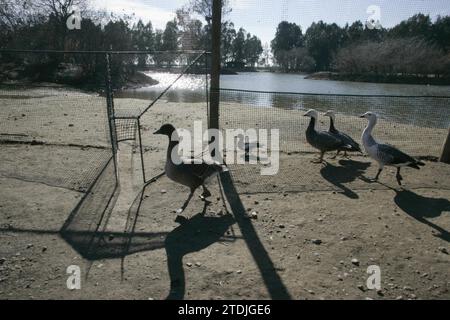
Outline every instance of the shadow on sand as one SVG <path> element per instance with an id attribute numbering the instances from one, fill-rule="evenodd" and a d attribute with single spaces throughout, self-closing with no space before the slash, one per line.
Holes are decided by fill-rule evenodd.
<path id="1" fill-rule="evenodd" d="M 101 200 L 97 193 L 95 211 L 91 210 L 93 201 L 89 200 L 89 210 L 77 210 L 84 206 L 82 202 L 72 213 L 60 231 L 62 237 L 91 264 L 94 260 L 109 258 L 121 258 L 121 274 L 123 279 L 125 267 L 125 257 L 134 253 L 165 248 L 167 255 L 168 268 L 170 279 L 170 292 L 166 299 L 183 299 L 185 294 L 185 278 L 182 259 L 187 254 L 202 250 L 219 241 L 224 242 L 233 241 L 237 238 L 234 234 L 227 236 L 227 230 L 237 223 L 241 231 L 242 236 L 252 255 L 272 299 L 287 299 L 291 298 L 266 250 L 259 238 L 251 220 L 247 218 L 246 211 L 235 188 L 230 174 L 226 172 L 221 177 L 219 187 L 223 186 L 222 196 L 225 206 L 227 202 L 232 212 L 218 217 L 206 217 L 205 214 L 208 203 L 204 206 L 203 211 L 188 219 L 179 216 L 176 221 L 181 225 L 170 232 L 135 232 L 145 197 L 145 192 L 149 184 L 145 185 L 134 200 L 127 213 L 127 220 L 124 232 L 108 232 L 106 227 L 112 204 L 117 196 L 118 188 L 111 189 L 103 194 Z M 94 227 L 83 229 L 90 216 L 89 225 Z M 92 215 L 92 211 L 101 213 Z"/>
<path id="2" fill-rule="evenodd" d="M 396 193 L 394 200 L 397 206 L 403 210 L 404 212 L 418 221 L 427 225 L 439 232 L 438 237 L 448 242 L 450 241 L 450 235 L 448 231 L 437 225 L 425 218 L 437 218 L 445 212 L 450 213 L 450 200 L 443 198 L 432 198 L 419 195 L 409 190 L 402 189 L 398 190 L 393 189 Z"/>
<path id="3" fill-rule="evenodd" d="M 370 162 L 362 162 L 350 160 L 340 160 L 339 163 L 340 166 L 335 166 L 327 162 L 325 166 L 320 170 L 320 173 L 324 179 L 331 183 L 341 190 L 344 195 L 352 199 L 356 199 L 360 197 L 352 190 L 343 184 L 352 182 L 361 176 L 364 172 L 370 165 Z"/>

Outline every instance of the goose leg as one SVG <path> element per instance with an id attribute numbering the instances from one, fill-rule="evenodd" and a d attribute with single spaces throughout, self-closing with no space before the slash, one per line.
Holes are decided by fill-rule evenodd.
<path id="1" fill-rule="evenodd" d="M 323 161 L 323 159 L 325 152 L 321 152 L 319 160 L 319 163 L 322 163 Z"/>
<path id="2" fill-rule="evenodd" d="M 400 167 L 397 168 L 396 178 L 399 185 L 401 186 L 402 184 L 401 182 L 403 179 L 400 173 Z"/>
<path id="3" fill-rule="evenodd" d="M 374 179 L 376 182 L 378 180 L 379 176 L 383 169 L 381 168 L 380 167 Z"/>
<path id="4" fill-rule="evenodd" d="M 324 153 L 326 152 L 321 152 L 320 155 L 319 159 L 311 161 L 313 162 L 311 163 L 322 163 L 323 161 Z"/>
<path id="5" fill-rule="evenodd" d="M 176 213 L 179 214 L 180 214 L 185 210 L 193 196 L 195 191 L 195 189 L 191 189 L 190 193 L 186 201 L 185 201 L 183 205 L 180 209 L 176 210 Z"/>
<path id="6" fill-rule="evenodd" d="M 203 192 L 200 197 L 203 201 L 204 200 L 209 197 L 211 196 L 211 192 L 208 190 L 204 184 L 202 184 L 203 190 Z"/>

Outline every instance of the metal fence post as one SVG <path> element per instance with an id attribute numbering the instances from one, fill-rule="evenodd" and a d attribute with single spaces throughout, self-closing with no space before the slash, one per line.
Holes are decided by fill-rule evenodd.
<path id="1" fill-rule="evenodd" d="M 115 119 L 114 105 L 112 88 L 111 83 L 111 69 L 110 71 L 111 61 L 110 63 L 111 56 L 109 52 L 105 56 L 105 91 L 107 103 L 107 110 L 109 129 L 110 133 L 110 137 L 112 148 L 116 174 L 116 178 L 118 178 L 117 155 L 118 146 Z"/>
<path id="2" fill-rule="evenodd" d="M 209 120 L 208 123 L 210 129 L 219 129 L 219 106 L 220 94 L 219 90 L 220 86 L 220 71 L 221 49 L 220 51 L 221 43 L 221 26 L 222 0 L 213 0 L 213 4 L 212 31 L 212 42 L 211 65 L 211 79 L 210 102 Z"/>

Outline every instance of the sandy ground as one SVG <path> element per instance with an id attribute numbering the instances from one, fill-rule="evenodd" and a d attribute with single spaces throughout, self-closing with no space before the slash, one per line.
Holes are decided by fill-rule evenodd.
<path id="1" fill-rule="evenodd" d="M 130 142 L 121 143 L 118 161 L 121 184 L 114 197 L 114 207 L 101 221 L 93 210 L 80 225 L 101 225 L 101 230 L 85 236 L 99 241 L 88 256 L 78 242 L 70 242 L 60 230 L 83 195 L 83 185 L 99 171 L 85 172 L 87 158 L 93 159 L 92 166 L 106 162 L 103 149 L 60 146 L 69 143 L 107 147 L 107 131 L 98 131 L 103 118 L 91 120 L 102 111 L 101 97 L 65 92 L 49 97 L 36 98 L 39 92 L 28 93 L 33 99 L 19 99 L 21 104 L 29 100 L 28 110 L 53 107 L 61 114 L 60 120 L 41 130 L 41 122 L 53 121 L 38 110 L 32 118 L 13 108 L 19 103 L 9 98 L 0 99 L 11 121 L 1 127 L 18 134 L 26 133 L 55 145 L 2 145 L 0 172 L 0 299 L 163 299 L 167 298 L 204 299 L 268 299 L 272 298 L 321 299 L 449 299 L 450 183 L 450 165 L 427 161 L 423 170 L 404 169 L 404 189 L 396 185 L 392 170 L 386 169 L 379 184 L 367 180 L 376 173 L 376 168 L 367 157 L 327 159 L 328 165 L 311 164 L 315 152 L 304 144 L 303 129 L 307 122 L 298 112 L 283 111 L 269 126 L 284 125 L 280 173 L 274 177 L 260 178 L 257 166 L 231 166 L 231 175 L 223 175 L 224 200 L 216 180 L 211 181 L 212 203 L 206 207 L 196 196 L 178 221 L 174 212 L 187 197 L 187 190 L 163 177 L 143 189 L 138 155 Z M 142 124 L 147 178 L 162 172 L 167 140 L 150 134 L 165 121 L 189 128 L 194 120 L 206 120 L 203 105 L 159 103 L 143 119 Z M 387 130 L 393 126 L 381 124 L 377 132 L 382 140 L 404 147 L 414 154 L 437 156 L 438 148 L 433 151 L 416 140 L 420 137 L 444 138 L 446 132 L 396 124 L 396 130 Z M 264 128 L 269 117 L 262 112 L 253 118 L 243 118 L 247 110 L 230 113 L 224 110 L 222 119 L 232 126 L 240 119 L 252 119 Z M 368 265 L 378 265 L 381 271 L 381 291 L 369 290 L 366 285 Z M 80 266 L 82 277 L 80 290 L 68 290 L 66 268 L 71 265 Z M 116 99 L 117 112 L 132 113 L 144 102 L 130 99 Z M 341 127 L 356 133 L 365 123 L 352 118 L 352 124 L 341 120 Z M 300 129 L 289 129 L 292 121 L 298 121 Z M 81 113 L 86 122 L 74 122 Z"/>

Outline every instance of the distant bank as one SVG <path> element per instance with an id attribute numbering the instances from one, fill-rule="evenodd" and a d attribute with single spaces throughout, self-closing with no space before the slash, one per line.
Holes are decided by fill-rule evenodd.
<path id="1" fill-rule="evenodd" d="M 331 72 L 316 72 L 306 76 L 305 79 L 318 80 L 352 81 L 355 82 L 382 83 L 407 84 L 434 85 L 450 85 L 450 77 L 436 77 L 432 75 L 425 76 L 423 75 L 411 75 L 391 74 L 387 75 L 377 74 L 354 74 Z"/>

